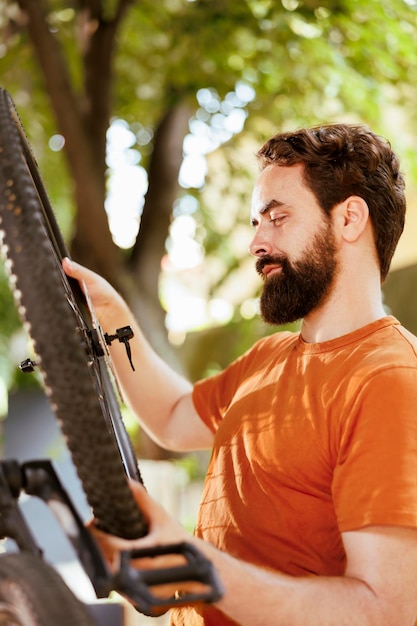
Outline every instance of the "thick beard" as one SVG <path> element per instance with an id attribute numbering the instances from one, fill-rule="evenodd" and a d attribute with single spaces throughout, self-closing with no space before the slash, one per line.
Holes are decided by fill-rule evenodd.
<path id="1" fill-rule="evenodd" d="M 305 317 L 312 311 L 321 305 L 331 291 L 334 279 L 337 271 L 336 246 L 330 222 L 315 235 L 312 243 L 304 252 L 302 258 L 291 263 L 286 256 L 266 256 L 259 258 L 256 264 L 257 271 L 262 275 L 262 269 L 265 265 L 276 264 L 281 267 L 280 273 L 275 273 L 266 279 L 260 301 L 260 311 L 263 320 L 269 324 L 280 325 L 297 321 Z"/>

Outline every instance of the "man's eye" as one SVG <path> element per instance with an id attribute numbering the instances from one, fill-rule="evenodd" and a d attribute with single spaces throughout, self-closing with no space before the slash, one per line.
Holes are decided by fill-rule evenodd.
<path id="1" fill-rule="evenodd" d="M 277 226 L 281 225 L 282 222 L 284 218 L 284 216 L 281 216 L 277 217 L 271 217 L 271 220 L 270 220 L 273 224 Z"/>

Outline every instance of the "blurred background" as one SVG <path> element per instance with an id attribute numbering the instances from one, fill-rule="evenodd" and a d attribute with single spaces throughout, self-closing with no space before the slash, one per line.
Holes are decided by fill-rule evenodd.
<path id="1" fill-rule="evenodd" d="M 406 229 L 393 262 L 391 275 L 383 288 L 386 307 L 412 331 L 417 333 L 417 107 L 417 0 L 158 0 L 38 0 L 0 1 L 0 85 L 10 92 L 23 122 L 60 225 L 73 257 L 106 277 L 125 296 L 154 348 L 175 368 L 194 380 L 221 369 L 260 337 L 275 330 L 263 325 L 257 316 L 259 281 L 248 253 L 250 196 L 257 171 L 255 152 L 273 133 L 306 125 L 341 121 L 367 124 L 389 139 L 400 157 L 407 181 L 408 213 Z M 24 458 L 46 455 L 60 462 L 66 454 L 36 375 L 24 377 L 17 366 L 27 355 L 27 338 L 17 317 L 4 269 L 0 264 L 0 414 L 3 418 L 3 455 Z M 174 459 L 152 443 L 124 408 L 125 418 L 139 458 L 168 469 L 178 498 L 171 505 L 184 523 L 191 525 L 207 458 L 201 454 Z"/>

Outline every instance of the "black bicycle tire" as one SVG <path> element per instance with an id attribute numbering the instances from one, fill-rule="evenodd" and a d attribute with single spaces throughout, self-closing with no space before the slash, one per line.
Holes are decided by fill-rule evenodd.
<path id="1" fill-rule="evenodd" d="M 16 621 L 2 621 L 0 611 L 0 625 L 12 623 L 21 626 L 86 626 L 98 626 L 96 622 L 86 605 L 77 598 L 54 569 L 40 558 L 28 553 L 14 553 L 0 555 L 0 604 L 3 614 L 9 613 Z"/>
<path id="2" fill-rule="evenodd" d="M 88 501 L 99 526 L 108 532 L 126 538 L 137 538 L 147 533 L 147 523 L 135 503 L 127 482 L 121 454 L 113 433 L 103 418 L 103 408 L 92 366 L 92 351 L 75 312 L 68 302 L 68 293 L 71 289 L 53 249 L 43 213 L 38 188 L 40 183 L 34 181 L 27 164 L 27 157 L 22 149 L 22 139 L 12 113 L 14 106 L 8 92 L 0 88 L 0 233 L 2 241 L 2 250 L 20 316 L 31 337 L 47 395 L 65 438 Z"/>

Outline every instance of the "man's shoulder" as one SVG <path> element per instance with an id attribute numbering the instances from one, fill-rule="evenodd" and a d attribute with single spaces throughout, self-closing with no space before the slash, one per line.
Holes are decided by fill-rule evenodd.
<path id="1" fill-rule="evenodd" d="M 384 329 L 381 336 L 381 340 L 379 344 L 379 351 L 383 356 L 383 360 L 387 361 L 391 360 L 395 362 L 399 365 L 405 365 L 417 368 L 417 337 L 403 326 L 396 320 L 392 324 Z"/>
<path id="2" fill-rule="evenodd" d="M 398 332 L 400 340 L 399 343 L 402 344 L 405 349 L 410 348 L 414 353 L 417 358 L 417 337 L 412 333 L 400 324 L 393 327 Z"/>
<path id="3" fill-rule="evenodd" d="M 417 337 L 410 332 L 396 320 L 382 328 L 373 336 L 368 337 L 362 344 L 358 350 L 355 371 L 364 384 L 366 380 L 376 380 L 380 375 L 385 379 L 389 378 L 392 382 L 391 390 L 397 386 L 402 379 L 406 380 L 417 386 Z M 349 365 L 349 356 L 345 364 Z"/>
<path id="4" fill-rule="evenodd" d="M 413 365 L 417 366 L 417 337 L 405 328 L 401 324 L 396 318 L 389 316 L 371 324 L 357 331 L 354 341 L 350 346 L 353 356 L 356 352 L 359 358 L 369 360 L 373 357 L 383 363 L 388 363 L 391 361 L 396 361 L 407 362 Z"/>

